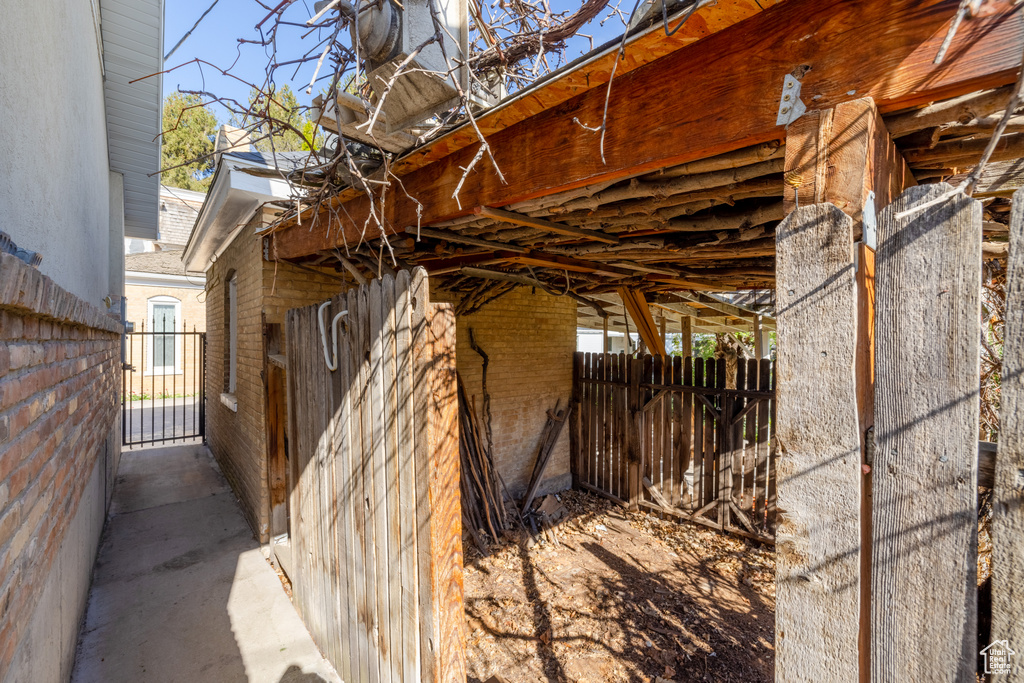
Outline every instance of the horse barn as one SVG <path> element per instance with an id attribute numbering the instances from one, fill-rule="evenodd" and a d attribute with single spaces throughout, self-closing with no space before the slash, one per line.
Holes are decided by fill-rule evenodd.
<path id="1" fill-rule="evenodd" d="M 426 141 L 368 126 L 348 95 L 316 101 L 323 130 L 368 138 L 392 154 L 358 178 L 331 167 L 225 153 L 185 255 L 189 270 L 207 275 L 208 386 L 225 388 L 208 400 L 209 443 L 250 522 L 289 582 L 296 607 L 320 649 L 346 681 L 723 680 L 972 680 L 990 670 L 985 647 L 1024 648 L 1023 425 L 1024 213 L 1011 197 L 1024 180 L 1024 119 L 1018 116 L 1024 13 L 1011 1 L 720 0 L 683 5 L 538 81 Z M 996 289 L 1005 300 L 998 450 L 987 444 L 984 364 Z M 754 354 L 704 359 L 690 349 L 693 333 L 752 333 Z M 576 353 L 578 329 L 638 336 L 639 352 Z M 1024 657 L 1010 657 L 1007 680 L 1024 680 Z"/>

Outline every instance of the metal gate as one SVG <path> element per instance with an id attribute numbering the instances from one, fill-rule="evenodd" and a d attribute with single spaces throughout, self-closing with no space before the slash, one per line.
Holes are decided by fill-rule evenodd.
<path id="1" fill-rule="evenodd" d="M 205 441 L 205 362 L 206 332 L 170 332 L 136 332 L 125 335 L 123 352 L 122 413 L 122 444 L 131 446 L 199 439 Z"/>

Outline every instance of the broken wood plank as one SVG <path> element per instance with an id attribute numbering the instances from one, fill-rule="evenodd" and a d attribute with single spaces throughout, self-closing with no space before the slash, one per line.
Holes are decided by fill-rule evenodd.
<path id="1" fill-rule="evenodd" d="M 1024 355 L 1024 192 L 1014 194 L 1010 225 L 1010 246 L 1006 290 L 1005 332 L 1004 336 L 1000 428 L 993 498 L 992 536 L 993 540 L 992 575 L 992 640 L 1007 640 L 1019 653 L 1024 642 L 1024 623 L 1019 616 L 1024 599 L 1024 474 Z M 1024 656 L 1010 657 L 1010 669 L 1003 681 L 1024 681 Z"/>
<path id="2" fill-rule="evenodd" d="M 665 356 L 666 352 L 663 339 L 659 335 L 649 308 L 643 293 L 627 287 L 618 287 L 618 293 L 626 309 L 633 320 L 644 343 L 651 353 L 661 356 Z"/>
<path id="3" fill-rule="evenodd" d="M 777 229 L 777 319 L 779 344 L 777 354 L 778 390 L 777 438 L 779 443 L 777 556 L 776 673 L 780 680 L 856 681 L 858 677 L 860 500 L 860 442 L 857 418 L 854 367 L 856 344 L 856 295 L 853 265 L 853 220 L 832 204 L 814 204 L 794 210 Z"/>
<path id="4" fill-rule="evenodd" d="M 479 206 L 473 211 L 477 214 L 493 218 L 506 222 L 526 226 L 553 233 L 586 238 L 605 243 L 615 245 L 619 244 L 619 238 L 600 231 L 588 230 L 510 211 L 484 206 Z"/>
<path id="5" fill-rule="evenodd" d="M 872 633 L 872 679 L 876 681 L 933 680 L 974 681 L 977 626 L 977 460 L 981 262 L 982 204 L 962 195 L 897 221 L 894 214 L 935 198 L 952 188 L 943 183 L 908 189 L 880 215 L 877 260 L 875 444 L 873 492 Z M 908 392 L 908 380 L 916 388 Z"/>

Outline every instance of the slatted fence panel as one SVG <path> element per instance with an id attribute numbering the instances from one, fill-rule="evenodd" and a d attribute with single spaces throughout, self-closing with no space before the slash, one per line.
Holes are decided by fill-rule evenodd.
<path id="1" fill-rule="evenodd" d="M 457 414 L 454 365 L 454 317 L 449 306 L 428 304 L 425 272 L 419 269 L 381 278 L 333 299 L 324 314 L 328 340 L 334 314 L 347 309 L 337 336 L 338 369 L 331 373 L 325 362 L 316 306 L 288 311 L 286 320 L 291 458 L 295 463 L 291 531 L 295 559 L 292 580 L 296 606 L 318 645 L 347 682 L 396 683 L 465 681 Z"/>
<path id="2" fill-rule="evenodd" d="M 740 361 L 735 388 L 726 388 L 725 360 L 647 356 L 636 358 L 622 354 L 577 353 L 574 359 L 574 409 L 570 434 L 574 480 L 581 487 L 627 503 L 634 499 L 647 509 L 768 541 L 774 534 L 773 377 L 772 360 Z M 633 493 L 629 488 L 629 444 L 634 437 L 638 447 L 639 488 Z M 629 405 L 635 403 L 639 416 L 633 416 Z M 638 434 L 630 435 L 635 424 Z"/>

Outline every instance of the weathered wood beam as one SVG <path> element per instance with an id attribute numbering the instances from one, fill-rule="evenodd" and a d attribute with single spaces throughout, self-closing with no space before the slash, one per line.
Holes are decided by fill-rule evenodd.
<path id="1" fill-rule="evenodd" d="M 1024 188 L 1024 159 L 1013 159 L 1013 160 L 986 164 L 973 196 L 979 198 L 1003 196 L 1008 197 L 1012 195 L 1019 189 Z M 967 176 L 967 172 L 946 178 L 946 182 L 954 187 L 958 186 Z"/>
<path id="2" fill-rule="evenodd" d="M 1020 617 L 1021 606 L 1024 602 L 1024 488 L 1021 474 L 1024 470 L 1024 193 L 1019 192 L 1014 196 L 1010 225 L 1010 248 L 1007 272 L 1005 329 L 1001 381 L 1001 420 L 993 496 L 992 631 L 993 639 L 1005 639 L 1013 643 L 1024 643 L 1024 622 Z M 1024 656 L 1010 657 L 1011 669 L 1004 681 L 1024 681 Z"/>
<path id="3" fill-rule="evenodd" d="M 854 235 L 862 237 L 866 209 L 877 210 L 886 206 L 906 188 L 915 184 L 914 178 L 892 140 L 874 103 L 869 97 L 841 104 L 830 110 L 810 112 L 788 128 L 786 149 L 786 180 L 797 177 L 805 181 L 798 184 L 787 183 L 785 200 L 788 210 L 792 210 L 798 191 L 801 204 L 828 202 L 836 206 L 854 219 Z M 873 249 L 861 243 L 857 247 L 857 288 L 856 367 L 856 397 L 861 445 L 859 459 L 866 464 L 865 435 L 874 423 L 874 274 L 875 254 Z M 872 474 L 861 477 L 860 516 L 861 522 L 860 557 L 860 680 L 865 683 L 870 680 L 871 594 L 870 588 L 872 511 L 870 506 Z"/>
<path id="4" fill-rule="evenodd" d="M 564 235 L 586 238 L 614 245 L 619 244 L 619 238 L 599 231 L 588 230 L 525 215 L 518 213 L 485 206 L 475 208 L 474 213 L 506 222 Z"/>
<path id="5" fill-rule="evenodd" d="M 906 188 L 916 184 L 906 163 L 890 138 L 874 102 L 869 98 L 861 98 L 827 110 L 812 111 L 791 125 L 787 134 L 786 163 L 785 212 L 793 211 L 798 191 L 800 205 L 828 202 L 833 204 L 855 219 L 854 232 L 858 240 L 862 232 L 863 212 L 870 193 L 874 193 L 873 203 L 876 211 L 885 207 Z"/>
<path id="6" fill-rule="evenodd" d="M 506 182 L 501 183 L 486 156 L 465 179 L 457 200 L 454 191 L 478 149 L 472 144 L 402 177 L 404 192 L 392 191 L 384 203 L 361 196 L 346 202 L 344 212 L 333 206 L 279 233 L 279 256 L 289 258 L 358 239 L 373 208 L 387 231 L 463 216 L 475 205 L 505 205 L 721 154 L 754 144 L 782 139 L 785 131 L 775 123 L 784 75 L 802 65 L 810 67 L 803 79 L 803 93 L 823 109 L 859 96 L 872 96 L 882 111 L 890 111 L 1014 82 L 1024 39 L 1024 21 L 1009 0 L 994 0 L 990 16 L 972 19 L 960 26 L 942 66 L 932 64 L 958 1 L 868 0 L 852 3 L 835 0 L 790 0 L 648 64 L 615 82 L 608 106 L 603 159 L 599 149 L 602 136 L 581 130 L 575 119 L 593 127 L 604 121 L 605 89 L 596 88 L 512 126 L 491 132 L 487 140 Z"/>
<path id="7" fill-rule="evenodd" d="M 871 672 L 873 681 L 975 680 L 977 645 L 977 479 L 981 253 L 982 204 L 961 194 L 944 203 L 897 220 L 897 213 L 931 200 L 952 189 L 944 183 L 910 188 L 879 215 L 877 274 L 875 438 L 872 524 L 873 528 Z M 907 379 L 915 377 L 919 390 L 907 391 Z"/>
<path id="8" fill-rule="evenodd" d="M 859 435 L 854 368 L 857 300 L 853 266 L 853 220 L 831 204 L 816 204 L 795 209 L 779 227 L 777 265 L 778 348 L 777 353 L 778 491 L 776 647 L 776 678 L 781 681 L 825 680 L 855 682 L 858 678 L 860 499 Z"/>
<path id="9" fill-rule="evenodd" d="M 638 333 L 650 352 L 655 355 L 666 356 L 664 339 L 660 336 L 643 293 L 627 287 L 619 287 L 618 293 L 626 309 L 636 325 Z"/>
<path id="10" fill-rule="evenodd" d="M 949 99 L 908 112 L 894 115 L 886 118 L 886 126 L 893 138 L 900 138 L 922 130 L 947 124 L 954 121 L 964 123 L 987 116 L 1004 109 L 1011 96 L 1013 89 L 1012 85 L 1001 88 L 975 93 Z"/>

